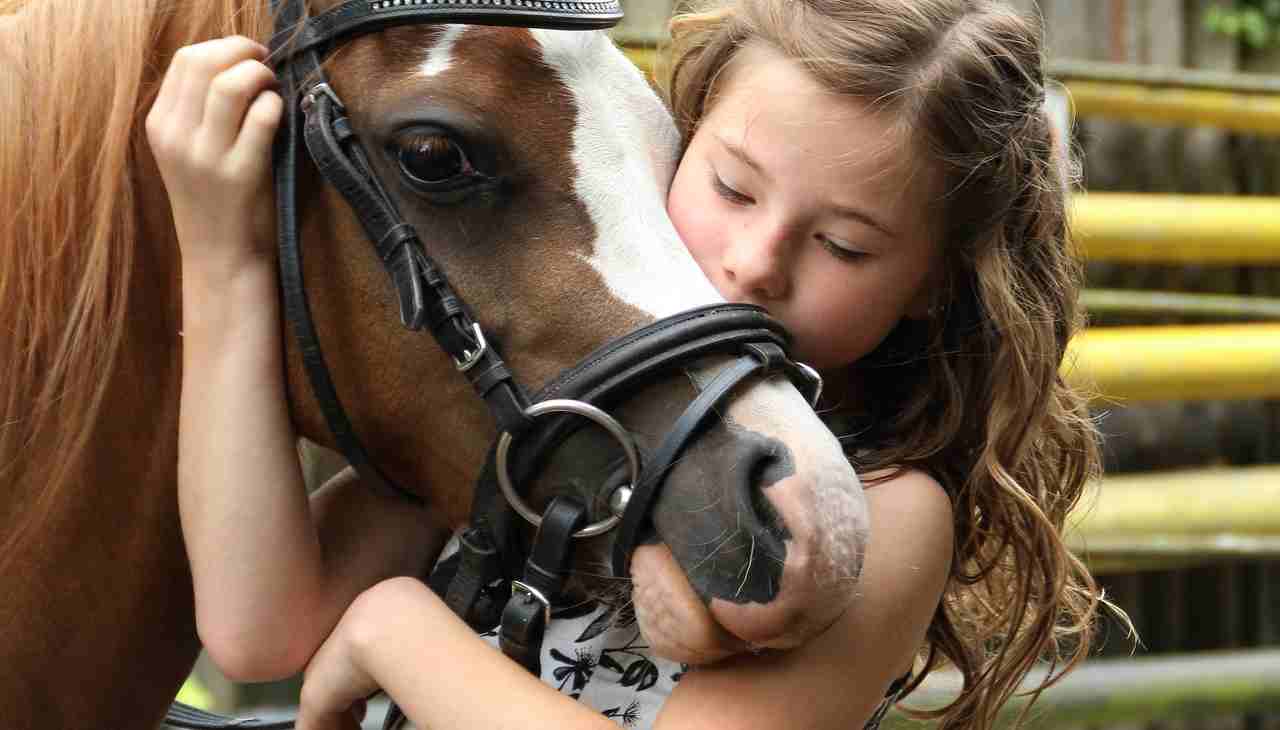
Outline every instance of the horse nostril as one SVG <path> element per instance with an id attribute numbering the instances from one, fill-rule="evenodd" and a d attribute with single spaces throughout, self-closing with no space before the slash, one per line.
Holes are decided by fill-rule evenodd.
<path id="1" fill-rule="evenodd" d="M 793 475 L 795 471 L 789 449 L 774 440 L 763 440 L 752 444 L 743 462 L 745 477 L 737 484 L 740 527 L 747 531 L 777 558 L 781 559 L 786 555 L 783 542 L 791 536 L 783 519 L 769 499 L 766 490 L 774 484 Z"/>

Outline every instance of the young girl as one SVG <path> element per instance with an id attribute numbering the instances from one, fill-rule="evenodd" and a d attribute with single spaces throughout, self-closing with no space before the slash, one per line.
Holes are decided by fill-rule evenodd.
<path id="1" fill-rule="evenodd" d="M 866 556 L 858 601 L 820 637 L 790 651 L 741 655 L 684 672 L 653 659 L 652 688 L 671 692 L 662 706 L 576 702 L 578 679 L 617 661 L 565 648 L 566 663 L 544 684 L 490 648 L 416 579 L 382 577 L 415 574 L 444 538 L 426 516 L 368 493 L 349 477 L 338 477 L 308 505 L 299 478 L 279 380 L 278 317 L 269 239 L 268 149 L 281 109 L 259 46 L 240 38 L 203 43 L 176 59 L 148 123 L 183 245 L 185 337 L 180 498 L 195 582 L 200 633 L 215 660 L 236 679 L 262 679 L 306 668 L 299 728 L 352 727 L 350 708 L 380 686 L 422 727 L 611 727 L 613 720 L 657 727 L 841 727 L 877 723 L 890 702 L 946 662 L 965 678 L 959 699 L 934 713 L 945 727 L 991 728 L 997 711 L 1038 658 L 1053 657 L 1071 667 L 1086 654 L 1100 591 L 1060 538 L 1063 521 L 1097 466 L 1095 436 L 1082 402 L 1058 376 L 1067 342 L 1078 327 L 1078 271 L 1066 233 L 1067 161 L 1059 158 L 1045 111 L 1039 28 L 993 0 L 734 0 L 727 5 L 675 18 L 668 94 L 687 147 L 667 201 L 671 217 L 695 259 L 726 299 L 759 303 L 792 329 L 799 356 L 821 367 L 833 389 L 826 415 L 867 484 L 874 534 Z M 327 517 L 353 512 L 391 524 L 355 549 Z M 259 409 L 229 424 L 212 402 L 230 397 Z M 274 530 L 249 540 L 241 536 L 244 504 Z M 245 571 L 264 554 L 276 555 L 282 573 Z M 257 464 L 252 476 L 224 470 L 236 462 Z M 642 657 L 643 640 L 623 648 Z"/>

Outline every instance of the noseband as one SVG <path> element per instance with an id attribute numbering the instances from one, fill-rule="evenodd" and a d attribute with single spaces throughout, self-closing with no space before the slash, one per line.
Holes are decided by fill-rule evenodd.
<path id="1" fill-rule="evenodd" d="M 488 406 L 500 432 L 473 493 L 471 526 L 461 535 L 459 553 L 429 579 L 453 611 L 477 628 L 491 629 L 500 619 L 502 650 L 538 675 L 540 638 L 556 594 L 561 590 L 574 539 L 615 531 L 612 565 L 615 576 L 624 577 L 654 500 L 675 461 L 737 384 L 752 375 L 784 373 L 816 403 L 822 384 L 815 370 L 788 358 L 789 333 L 760 307 L 738 304 L 711 305 L 664 318 L 605 344 L 529 398 L 499 355 L 499 343 L 488 338 L 378 179 L 321 67 L 324 56 L 343 41 L 398 25 L 458 23 L 578 30 L 606 29 L 622 19 L 620 5 L 615 0 L 351 0 L 310 18 L 302 0 L 273 0 L 277 28 L 270 44 L 287 110 L 275 151 L 279 257 L 284 307 L 316 398 L 338 447 L 365 484 L 421 505 L 423 498 L 395 483 L 373 464 L 344 410 L 325 361 L 304 288 L 296 195 L 302 141 L 323 178 L 341 192 L 360 222 L 396 291 L 403 325 L 411 330 L 427 329 Z M 583 417 L 601 427 L 619 443 L 625 456 L 626 475 L 609 499 L 613 515 L 587 525 L 585 505 L 558 496 L 540 513 L 528 505 L 518 488 L 535 474 L 548 454 L 581 426 Z M 707 356 L 729 356 L 733 360 L 709 381 L 670 429 L 657 449 L 643 463 L 630 434 L 607 412 L 632 393 Z M 185 709 L 173 709 L 166 721 L 175 727 L 230 728 L 225 719 Z M 524 555 L 513 514 L 538 527 L 530 552 Z M 235 727 L 286 727 L 291 725 L 240 721 Z"/>

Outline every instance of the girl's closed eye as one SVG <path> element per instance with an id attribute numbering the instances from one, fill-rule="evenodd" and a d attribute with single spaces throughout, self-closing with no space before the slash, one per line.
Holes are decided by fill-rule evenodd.
<path id="1" fill-rule="evenodd" d="M 712 169 L 711 176 L 711 180 L 712 186 L 719 196 L 731 203 L 737 205 L 748 205 L 752 204 L 756 201 L 750 196 L 732 187 L 724 181 L 716 171 Z"/>
<path id="2" fill-rule="evenodd" d="M 855 261 L 870 256 L 870 252 L 858 248 L 845 240 L 824 234 L 816 234 L 816 238 L 827 251 L 839 259 L 846 261 Z"/>

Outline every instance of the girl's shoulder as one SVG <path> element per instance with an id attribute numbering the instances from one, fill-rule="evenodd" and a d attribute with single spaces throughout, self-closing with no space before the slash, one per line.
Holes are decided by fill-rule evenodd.
<path id="1" fill-rule="evenodd" d="M 905 554 L 896 557 L 912 560 L 927 560 L 932 563 L 949 566 L 953 550 L 952 540 L 955 524 L 955 510 L 951 497 L 939 480 L 921 468 L 905 467 L 859 473 L 873 518 L 872 523 L 873 541 L 877 532 L 882 539 L 891 535 L 908 541 L 898 546 Z"/>

